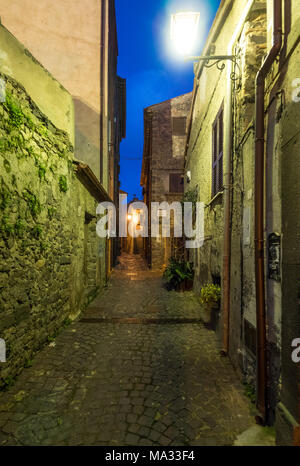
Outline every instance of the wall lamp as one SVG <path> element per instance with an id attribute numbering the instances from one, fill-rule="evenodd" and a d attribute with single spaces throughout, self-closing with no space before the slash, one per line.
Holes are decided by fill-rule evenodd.
<path id="1" fill-rule="evenodd" d="M 189 56 L 196 42 L 200 16 L 200 12 L 179 12 L 171 15 L 171 39 L 177 52 L 183 56 L 186 61 L 202 62 L 206 68 L 210 68 L 216 65 L 221 72 L 225 67 L 224 61 L 230 60 L 239 67 L 237 55 L 219 55 L 197 56 Z M 236 73 L 232 73 L 231 78 L 234 82 L 238 79 Z"/>

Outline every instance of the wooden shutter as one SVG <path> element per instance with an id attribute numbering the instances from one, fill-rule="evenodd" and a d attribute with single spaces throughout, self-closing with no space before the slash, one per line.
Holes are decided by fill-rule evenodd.
<path id="1" fill-rule="evenodd" d="M 224 132 L 223 127 L 223 107 L 221 107 L 220 111 L 219 111 L 212 128 L 212 198 L 222 189 L 223 185 L 223 136 Z"/>
<path id="2" fill-rule="evenodd" d="M 223 109 L 222 109 L 219 116 L 218 121 L 219 137 L 218 158 L 218 191 L 222 190 L 223 184 Z"/>
<path id="3" fill-rule="evenodd" d="M 213 127 L 213 138 L 212 145 L 213 149 L 212 160 L 212 197 L 214 197 L 217 191 L 217 163 L 218 159 L 217 155 L 218 151 L 218 137 L 217 124 L 215 123 Z"/>

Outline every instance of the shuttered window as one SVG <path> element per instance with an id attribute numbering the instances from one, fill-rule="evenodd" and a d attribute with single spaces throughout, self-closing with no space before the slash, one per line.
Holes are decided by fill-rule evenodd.
<path id="1" fill-rule="evenodd" d="M 186 117 L 173 117 L 172 120 L 172 131 L 173 135 L 181 136 L 185 136 L 186 134 Z"/>
<path id="2" fill-rule="evenodd" d="M 213 125 L 212 132 L 212 197 L 222 190 L 223 186 L 223 106 L 222 106 L 217 116 Z"/>
<path id="3" fill-rule="evenodd" d="M 169 192 L 172 193 L 183 193 L 184 189 L 183 178 L 181 174 L 169 174 Z"/>

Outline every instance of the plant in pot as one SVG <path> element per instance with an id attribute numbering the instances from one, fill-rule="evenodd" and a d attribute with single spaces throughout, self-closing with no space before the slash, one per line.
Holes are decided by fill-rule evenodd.
<path id="1" fill-rule="evenodd" d="M 201 289 L 200 298 L 200 303 L 202 304 L 203 316 L 202 314 L 203 321 L 207 324 L 212 324 L 215 320 L 216 313 L 218 312 L 220 303 L 221 295 L 221 290 L 220 286 L 212 284 L 207 284 Z"/>
<path id="2" fill-rule="evenodd" d="M 189 262 L 175 259 L 174 257 L 169 260 L 169 264 L 164 273 L 163 277 L 167 282 L 169 289 L 173 290 L 177 290 L 184 291 L 191 290 L 193 286 L 193 282 L 194 274 L 193 264 Z"/>

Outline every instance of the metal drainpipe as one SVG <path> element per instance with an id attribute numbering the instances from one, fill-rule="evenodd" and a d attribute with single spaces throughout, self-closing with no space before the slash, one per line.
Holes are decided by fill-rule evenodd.
<path id="1" fill-rule="evenodd" d="M 101 2 L 101 12 L 101 31 L 100 54 L 100 123 L 99 121 L 100 127 L 100 181 L 103 185 L 103 161 L 104 153 L 103 155 L 104 145 L 104 137 L 103 126 L 104 120 L 103 116 L 104 110 L 104 81 L 105 59 L 105 52 L 104 48 L 105 44 L 105 34 L 106 20 L 105 22 L 106 14 L 106 1 Z"/>
<path id="2" fill-rule="evenodd" d="M 267 418 L 267 376 L 266 321 L 265 284 L 264 241 L 264 195 L 265 173 L 264 165 L 265 131 L 265 126 L 264 122 L 265 114 L 264 98 L 265 94 L 265 79 L 271 68 L 282 47 L 282 0 L 273 0 L 273 45 L 256 78 L 256 130 L 255 153 L 255 265 L 256 287 L 256 308 L 257 330 L 257 406 L 262 416 L 262 421 L 265 425 Z"/>

